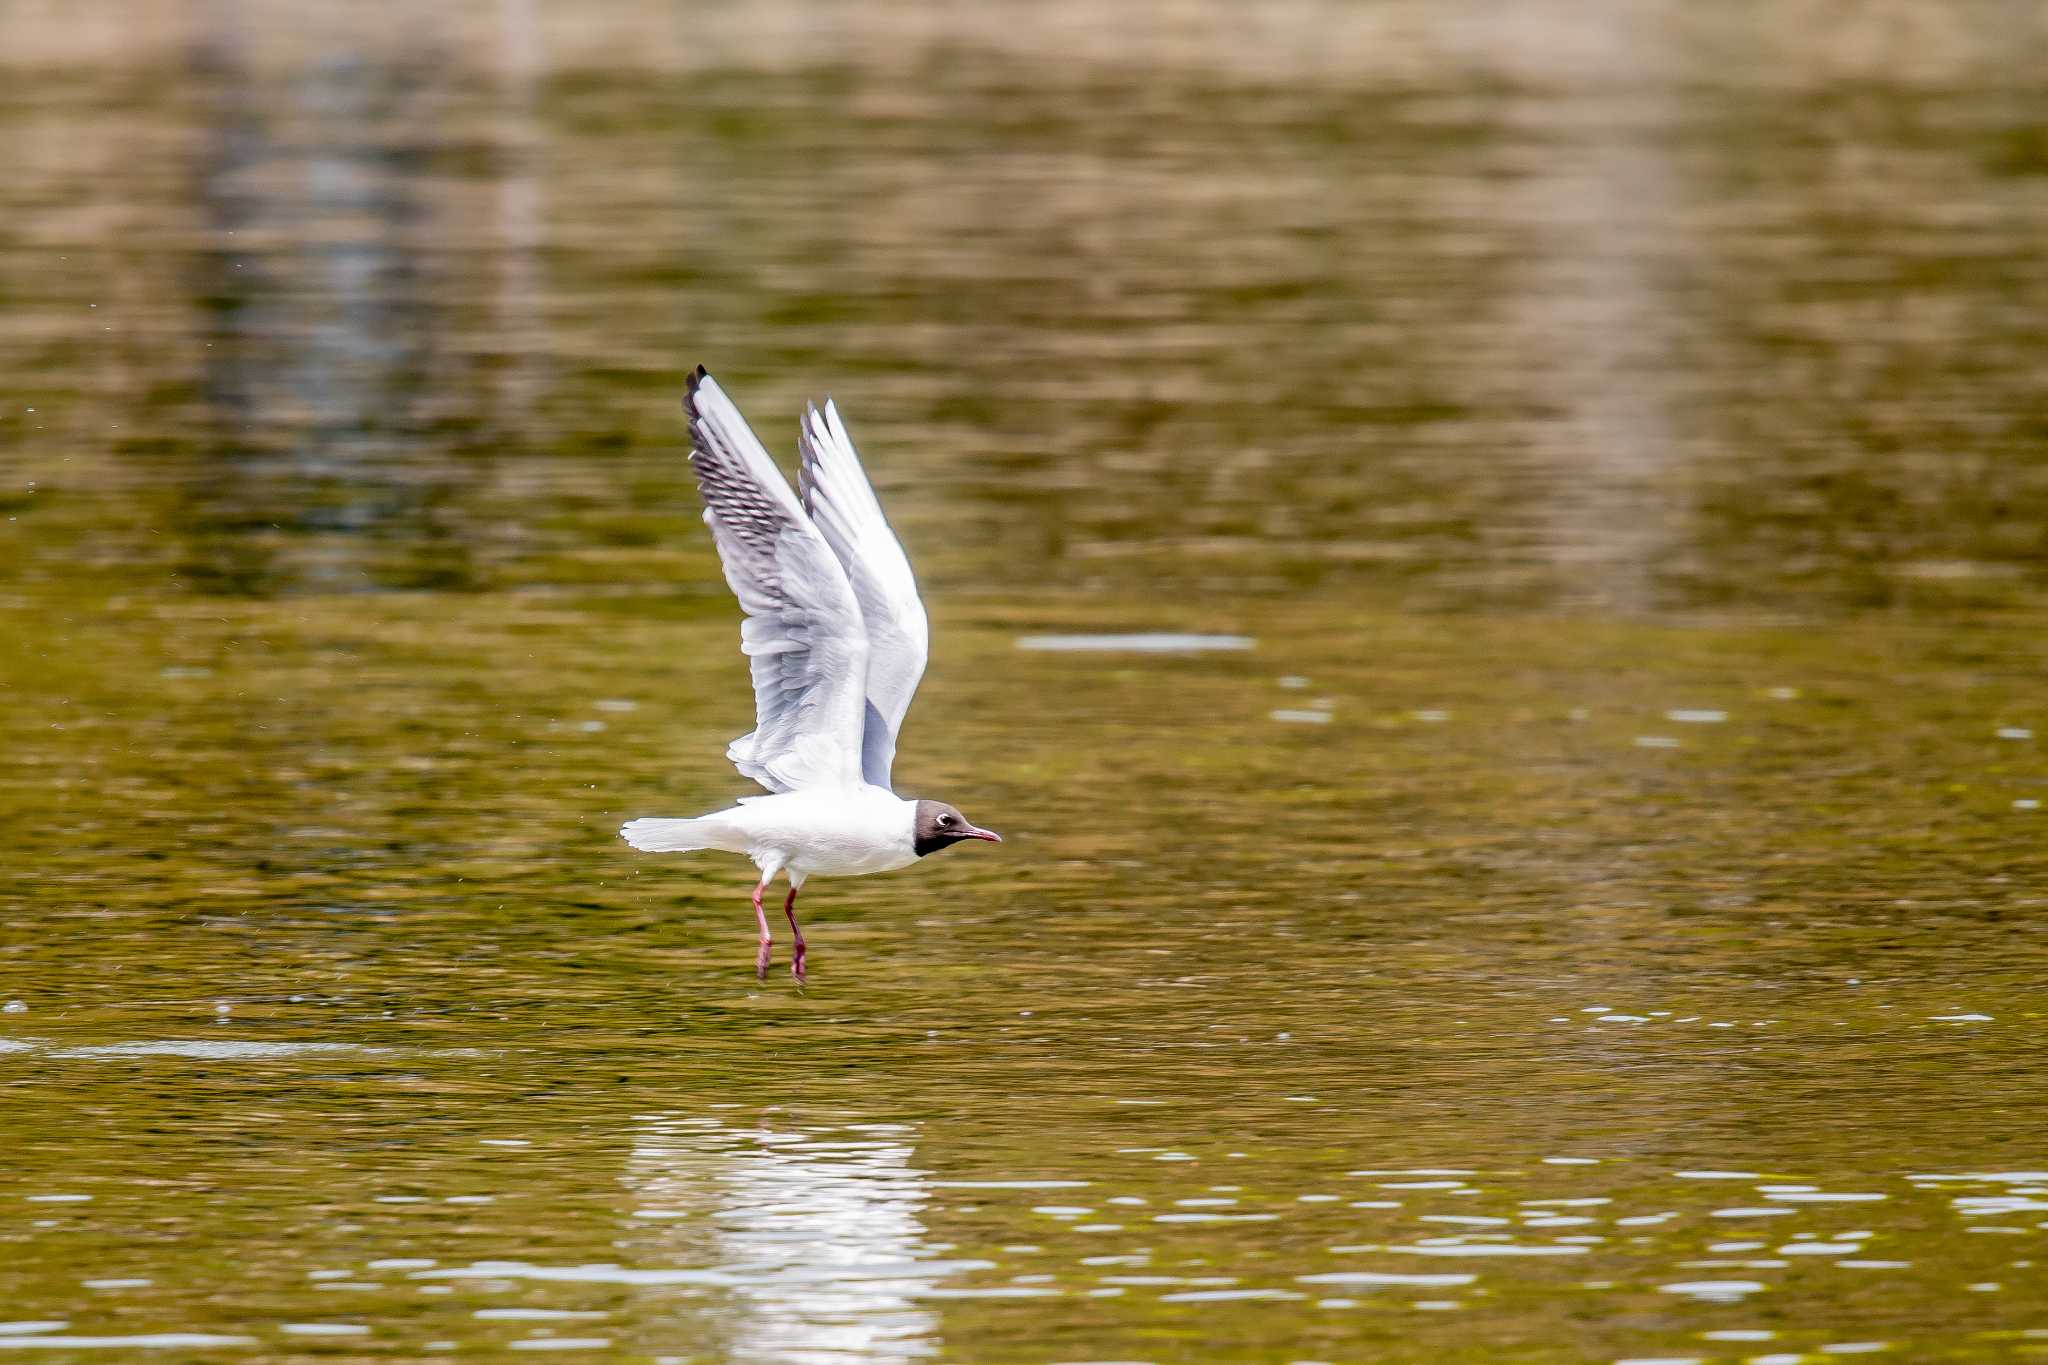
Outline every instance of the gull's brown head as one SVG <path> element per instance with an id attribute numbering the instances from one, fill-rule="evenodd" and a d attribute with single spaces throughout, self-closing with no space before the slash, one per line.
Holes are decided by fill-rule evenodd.
<path id="1" fill-rule="evenodd" d="M 952 844 L 966 840 L 979 840 L 1001 844 L 1001 837 L 992 831 L 975 827 L 952 805 L 930 800 L 918 800 L 916 804 L 913 830 L 914 850 L 920 858 Z"/>

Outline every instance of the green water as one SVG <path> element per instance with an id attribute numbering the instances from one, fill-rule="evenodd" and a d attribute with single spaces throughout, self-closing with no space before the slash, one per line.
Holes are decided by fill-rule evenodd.
<path id="1" fill-rule="evenodd" d="M 1092 8 L 526 6 L 0 8 L 0 821 L 0 1135 L 0 1348 L 47 1360 L 578 1359 L 771 1362 L 2007 1360 L 2048 1352 L 2048 808 L 2048 411 L 2041 386 L 2048 172 L 2040 15 L 2016 6 L 1462 5 Z M 785 452 L 803 398 L 835 394 L 919 570 L 933 617 L 934 659 L 896 764 L 904 791 L 951 800 L 1008 841 L 808 890 L 811 983 L 757 982 L 743 862 L 634 855 L 612 833 L 624 817 L 696 814 L 747 790 L 720 755 L 752 723 L 735 623 L 682 460 L 679 377 L 702 360 Z M 1157 632 L 1245 637 L 1249 648 L 1170 652 L 1045 649 L 1046 637 Z"/>

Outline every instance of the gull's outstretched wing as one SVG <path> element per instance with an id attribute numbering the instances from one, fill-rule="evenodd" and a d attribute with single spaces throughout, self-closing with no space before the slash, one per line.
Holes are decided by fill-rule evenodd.
<path id="1" fill-rule="evenodd" d="M 839 560 L 792 493 L 787 482 L 733 403 L 700 366 L 689 381 L 685 404 L 693 441 L 691 460 L 727 580 L 745 612 L 741 646 L 750 659 L 757 706 L 757 729 L 730 745 L 727 756 L 741 772 L 775 793 L 817 785 L 858 785 L 869 648 L 859 605 Z"/>
<path id="2" fill-rule="evenodd" d="M 861 753 L 864 780 L 887 790 L 899 729 L 928 663 L 928 622 L 907 557 L 888 524 L 833 403 L 828 398 L 822 411 L 810 406 L 802 423 L 800 485 L 803 507 L 842 563 L 864 621 L 869 647 Z"/>

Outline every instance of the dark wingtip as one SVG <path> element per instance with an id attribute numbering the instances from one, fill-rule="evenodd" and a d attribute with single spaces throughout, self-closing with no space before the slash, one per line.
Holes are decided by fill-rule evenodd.
<path id="1" fill-rule="evenodd" d="M 695 398 L 703 382 L 709 378 L 707 369 L 700 363 L 687 378 L 684 399 L 684 408 L 693 418 L 696 414 Z"/>

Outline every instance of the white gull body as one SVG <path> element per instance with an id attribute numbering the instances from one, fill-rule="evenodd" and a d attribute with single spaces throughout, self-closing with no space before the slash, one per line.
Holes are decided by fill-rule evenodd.
<path id="1" fill-rule="evenodd" d="M 693 441 L 692 461 L 727 581 L 745 612 L 741 648 L 751 661 L 758 725 L 727 748 L 728 759 L 770 792 L 692 819 L 642 818 L 624 824 L 620 834 L 636 849 L 653 852 L 713 849 L 746 855 L 761 871 L 752 899 L 761 938 L 756 970 L 765 973 L 771 942 L 761 896 L 777 874 L 786 871 L 790 886 L 785 908 L 794 937 L 793 973 L 803 979 L 806 945 L 793 913 L 797 891 L 811 875 L 855 875 L 894 870 L 964 838 L 1001 842 L 944 803 L 901 799 L 890 788 L 897 734 L 925 668 L 929 648 L 927 618 L 907 558 L 885 519 L 833 403 L 808 408 L 800 432 L 800 500 L 720 386 L 699 366 L 685 400 Z"/>
<path id="2" fill-rule="evenodd" d="M 690 820 L 638 819 L 622 827 L 621 834 L 636 849 L 652 852 L 712 849 L 748 855 L 761 870 L 763 887 L 783 870 L 797 888 L 811 875 L 858 875 L 899 869 L 917 861 L 914 830 L 917 804 L 869 784 L 850 787 L 801 789 L 768 796 L 745 797 L 733 808 Z"/>

